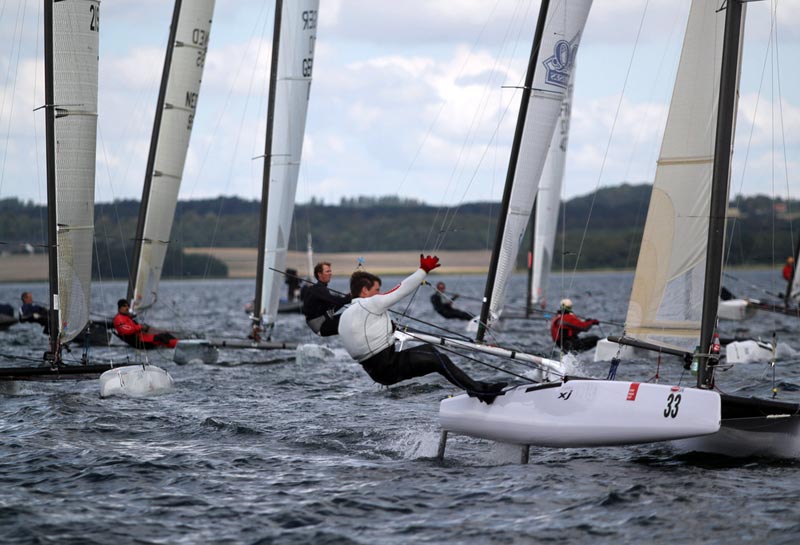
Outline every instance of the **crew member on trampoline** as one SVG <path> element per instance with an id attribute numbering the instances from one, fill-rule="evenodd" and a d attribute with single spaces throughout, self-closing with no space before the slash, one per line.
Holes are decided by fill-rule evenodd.
<path id="1" fill-rule="evenodd" d="M 449 296 L 445 293 L 446 286 L 444 282 L 438 282 L 436 286 L 436 291 L 431 295 L 430 299 L 433 306 L 437 313 L 446 318 L 451 319 L 471 320 L 474 316 L 462 310 L 454 308 L 453 303 L 459 296 L 456 294 Z"/>
<path id="2" fill-rule="evenodd" d="M 151 331 L 150 326 L 139 324 L 129 312 L 129 302 L 125 299 L 118 300 L 118 312 L 112 321 L 116 332 L 121 339 L 131 346 L 138 349 L 169 348 L 174 348 L 179 340 L 167 331 Z"/>
<path id="3" fill-rule="evenodd" d="M 572 310 L 572 301 L 569 299 L 563 299 L 560 305 L 560 309 L 552 319 L 550 325 L 550 330 L 553 341 L 564 351 L 569 352 L 580 352 L 588 350 L 596 346 L 599 339 L 597 335 L 578 336 L 583 332 L 588 331 L 592 326 L 601 323 L 595 319 L 589 319 L 583 320 L 574 314 Z"/>

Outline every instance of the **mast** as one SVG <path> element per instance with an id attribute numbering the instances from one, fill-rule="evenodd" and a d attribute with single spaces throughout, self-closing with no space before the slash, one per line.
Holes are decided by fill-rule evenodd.
<path id="1" fill-rule="evenodd" d="M 539 13 L 526 75 L 509 163 L 500 212 L 496 229 L 496 233 L 478 325 L 476 340 L 481 343 L 484 339 L 487 322 L 488 323 L 491 300 L 495 280 L 506 221 L 506 217 L 508 213 L 513 185 L 527 111 L 531 93 L 536 63 L 538 57 L 543 35 L 546 17 L 549 6 L 549 0 L 542 0 Z"/>
<path id="2" fill-rule="evenodd" d="M 46 357 L 53 364 L 60 363 L 58 295 L 58 268 L 56 200 L 55 147 L 55 114 L 53 74 L 53 0 L 44 0 L 44 29 L 45 103 L 46 164 L 48 215 L 47 239 L 48 244 L 49 310 L 48 314 L 50 345 L 50 350 Z"/>
<path id="3" fill-rule="evenodd" d="M 170 29 L 156 108 L 153 128 L 152 132 L 141 201 L 139 210 L 136 235 L 134 241 L 134 249 L 127 293 L 127 299 L 133 304 L 134 294 L 141 257 L 145 226 L 149 204 L 155 160 L 164 109 L 168 78 L 172 64 L 172 60 L 181 8 L 182 0 L 175 0 L 174 9 Z"/>
<path id="4" fill-rule="evenodd" d="M 262 194 L 260 211 L 257 268 L 256 288 L 252 319 L 254 336 L 259 331 L 262 313 L 262 306 L 264 269 L 266 250 L 266 237 L 267 215 L 269 200 L 269 189 L 271 170 L 273 128 L 275 113 L 275 102 L 278 74 L 281 22 L 283 0 L 276 0 L 274 23 L 270 79 L 268 91 L 268 103 L 264 160 L 262 180 Z"/>
<path id="5" fill-rule="evenodd" d="M 734 121 L 738 88 L 739 57 L 743 9 L 740 0 L 727 0 L 716 132 L 706 260 L 704 298 L 700 340 L 701 354 L 709 352 L 716 324 L 720 290 L 730 170 Z M 714 386 L 714 367 L 717 363 L 706 355 L 701 355 L 698 368 L 697 387 L 709 389 Z"/>

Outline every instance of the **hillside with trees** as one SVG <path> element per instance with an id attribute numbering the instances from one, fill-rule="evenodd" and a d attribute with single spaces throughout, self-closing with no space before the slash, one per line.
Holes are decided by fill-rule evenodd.
<path id="1" fill-rule="evenodd" d="M 436 246 L 443 250 L 478 250 L 492 247 L 499 203 L 469 203 L 454 207 L 433 207 L 417 201 L 395 197 L 357 197 L 343 200 L 337 205 L 327 205 L 315 200 L 295 207 L 290 249 L 305 251 L 307 233 L 312 233 L 314 249 L 320 253 L 424 250 Z M 601 189 L 592 194 L 573 198 L 563 204 L 559 222 L 554 268 L 573 268 L 579 252 L 578 269 L 634 267 L 650 195 L 650 185 L 624 185 Z M 228 273 L 224 263 L 205 255 L 186 255 L 183 248 L 212 247 L 257 247 L 259 203 L 232 197 L 178 202 L 164 276 L 224 276 Z M 736 197 L 731 203 L 729 265 L 771 264 L 793 253 L 794 243 L 800 236 L 800 230 L 794 223 L 800 203 L 761 196 Z M 96 241 L 95 273 L 105 277 L 124 278 L 127 274 L 138 211 L 138 201 L 126 200 L 99 204 L 95 207 Z M 44 207 L 11 199 L 0 200 L 0 251 L 44 251 L 46 236 L 46 212 Z"/>

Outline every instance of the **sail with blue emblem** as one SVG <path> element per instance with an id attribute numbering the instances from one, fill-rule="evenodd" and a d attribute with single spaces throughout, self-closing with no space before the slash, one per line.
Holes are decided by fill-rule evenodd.
<path id="1" fill-rule="evenodd" d="M 538 56 L 534 68 L 530 99 L 525 112 L 520 112 L 522 131 L 519 154 L 516 162 L 510 161 L 508 178 L 512 183 L 507 213 L 504 219 L 504 227 L 497 260 L 496 273 L 492 283 L 489 301 L 490 320 L 500 315 L 505 301 L 507 284 L 514 269 L 515 263 L 533 207 L 546 159 L 570 84 L 571 75 L 583 30 L 592 4 L 591 0 L 550 2 L 545 20 Z"/>

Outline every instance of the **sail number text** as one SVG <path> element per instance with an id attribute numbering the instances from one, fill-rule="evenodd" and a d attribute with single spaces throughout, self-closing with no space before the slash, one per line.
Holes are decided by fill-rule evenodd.
<path id="1" fill-rule="evenodd" d="M 678 414 L 680 402 L 681 402 L 681 393 L 670 393 L 667 398 L 667 403 L 666 407 L 663 412 L 663 416 L 666 418 L 670 417 L 675 419 Z"/>
<path id="2" fill-rule="evenodd" d="M 197 52 L 196 62 L 196 66 L 202 68 L 204 65 L 205 57 L 207 49 L 209 34 L 207 30 L 196 28 L 192 30 L 192 44 L 200 48 Z"/>
<path id="3" fill-rule="evenodd" d="M 309 45 L 308 49 L 309 57 L 302 59 L 302 73 L 303 77 L 311 77 L 313 69 L 313 55 L 316 35 L 312 34 L 309 38 Z M 303 31 L 315 30 L 317 21 L 317 10 L 307 10 L 302 13 Z"/>
<path id="4" fill-rule="evenodd" d="M 90 25 L 90 31 L 99 32 L 99 9 L 100 11 L 99 5 L 93 4 L 89 6 L 91 18 Z"/>

